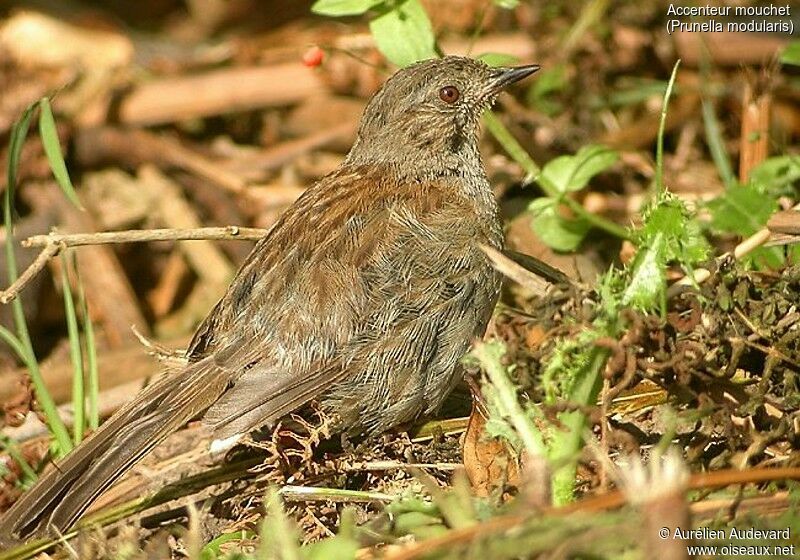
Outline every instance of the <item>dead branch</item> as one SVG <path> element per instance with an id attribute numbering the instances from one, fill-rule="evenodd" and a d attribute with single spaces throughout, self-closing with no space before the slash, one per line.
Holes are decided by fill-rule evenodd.
<path id="1" fill-rule="evenodd" d="M 264 236 L 267 230 L 255 228 L 241 228 L 237 226 L 180 229 L 127 230 L 123 231 L 73 234 L 61 234 L 54 232 L 44 235 L 33 236 L 21 242 L 24 247 L 45 247 L 40 254 L 9 288 L 0 292 L 0 303 L 6 304 L 13 300 L 30 280 L 44 267 L 49 259 L 58 254 L 64 248 L 81 246 L 139 242 L 200 240 L 257 240 Z"/>
<path id="2" fill-rule="evenodd" d="M 43 246 L 54 244 L 70 247 L 90 245 L 142 242 L 169 241 L 202 240 L 258 240 L 266 234 L 267 230 L 263 229 L 234 226 L 224 226 L 222 227 L 210 227 L 187 229 L 174 229 L 128 230 L 113 232 L 108 232 L 73 234 L 60 234 L 56 232 L 44 235 L 33 236 L 23 241 L 22 245 L 26 247 Z"/>
<path id="3" fill-rule="evenodd" d="M 53 244 L 45 247 L 35 259 L 11 285 L 5 290 L 0 292 L 0 303 L 5 304 L 10 302 L 15 299 L 17 295 L 22 289 L 28 283 L 46 266 L 50 259 L 58 254 L 63 247 L 57 244 Z"/>

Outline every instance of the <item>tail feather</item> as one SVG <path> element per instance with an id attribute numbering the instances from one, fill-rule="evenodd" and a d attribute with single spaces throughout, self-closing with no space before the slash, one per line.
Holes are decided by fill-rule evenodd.
<path id="1" fill-rule="evenodd" d="M 206 409 L 218 398 L 228 384 L 229 378 L 209 357 L 188 366 L 181 372 L 164 377 L 146 388 L 130 403 L 118 411 L 93 434 L 45 475 L 10 508 L 0 520 L 0 544 L 6 544 L 46 533 L 53 529 L 62 532 L 68 529 L 100 494 L 124 474 L 154 447 L 182 425 Z"/>

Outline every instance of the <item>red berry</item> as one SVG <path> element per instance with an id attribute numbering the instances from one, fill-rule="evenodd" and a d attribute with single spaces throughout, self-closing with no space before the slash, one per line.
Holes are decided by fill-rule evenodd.
<path id="1" fill-rule="evenodd" d="M 324 51 L 317 46 L 313 46 L 306 51 L 303 55 L 302 60 L 304 65 L 310 68 L 318 67 L 322 62 L 324 58 Z"/>

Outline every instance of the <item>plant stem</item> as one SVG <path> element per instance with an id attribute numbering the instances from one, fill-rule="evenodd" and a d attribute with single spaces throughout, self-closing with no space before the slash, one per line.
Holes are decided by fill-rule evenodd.
<path id="1" fill-rule="evenodd" d="M 0 325 L 0 336 L 15 352 L 23 362 L 27 369 L 34 387 L 36 398 L 44 413 L 49 428 L 55 439 L 58 446 L 58 457 L 63 456 L 72 449 L 72 443 L 68 432 L 58 413 L 57 408 L 45 385 L 35 357 L 26 347 L 25 343 L 8 330 Z"/>
<path id="2" fill-rule="evenodd" d="M 596 227 L 618 238 L 631 240 L 631 236 L 627 229 L 615 223 L 600 216 L 587 211 L 580 203 L 568 196 L 562 196 L 553 185 L 549 184 L 541 175 L 541 169 L 492 111 L 486 111 L 483 116 L 485 126 L 509 155 L 522 167 L 526 174 L 526 181 L 536 181 L 540 186 L 547 196 L 558 200 L 568 206 L 576 216 L 584 219 Z"/>
<path id="3" fill-rule="evenodd" d="M 13 338 L 17 345 L 15 350 L 20 356 L 28 369 L 34 388 L 36 399 L 41 407 L 58 447 L 57 454 L 62 457 L 73 448 L 68 432 L 57 411 L 56 406 L 43 381 L 34 352 L 21 302 L 15 299 L 12 303 L 12 309 L 17 336 Z M 16 184 L 16 176 L 20 152 L 29 128 L 33 106 L 29 106 L 13 127 L 11 133 L 8 158 L 7 183 L 4 199 L 3 217 L 6 236 L 5 249 L 9 285 L 13 285 L 17 278 L 16 256 L 14 249 L 13 223 L 12 219 L 13 195 Z M 3 337 L 10 342 L 8 336 Z"/>
<path id="4" fill-rule="evenodd" d="M 10 438 L 5 436 L 0 436 L 0 447 L 4 448 L 11 458 L 17 463 L 21 470 L 23 475 L 23 485 L 27 487 L 35 482 L 37 478 L 37 474 L 22 454 L 16 442 Z"/>
<path id="5" fill-rule="evenodd" d="M 495 138 L 505 150 L 511 158 L 520 165 L 527 174 L 526 181 L 535 179 L 541 174 L 541 169 L 498 118 L 491 110 L 486 110 L 483 115 L 483 121 L 486 128 Z M 555 193 L 547 192 L 547 189 L 543 187 L 546 193 L 552 197 Z"/>
<path id="6" fill-rule="evenodd" d="M 94 430 L 99 427 L 99 381 L 95 335 L 79 271 L 76 265 L 75 270 L 78 289 L 78 296 L 84 336 L 84 351 L 87 386 L 87 424 L 90 429 Z"/>
<path id="7" fill-rule="evenodd" d="M 565 430 L 558 433 L 553 442 L 551 457 L 556 469 L 559 462 L 563 465 L 554 472 L 552 480 L 552 493 L 554 505 L 559 506 L 574 500 L 574 489 L 577 470 L 576 458 L 582 448 L 586 421 L 586 415 L 578 410 L 559 414 L 558 418 Z M 592 351 L 591 358 L 584 374 L 580 378 L 567 397 L 569 403 L 581 406 L 590 406 L 596 402 L 601 382 L 601 372 L 609 355 L 609 351 L 605 348 L 595 347 Z"/>
<path id="8" fill-rule="evenodd" d="M 85 391 L 83 369 L 83 361 L 81 353 L 80 335 L 74 301 L 69 279 L 69 261 L 66 254 L 62 253 L 61 262 L 62 266 L 61 277 L 62 296 L 64 300 L 66 322 L 68 334 L 70 358 L 73 368 L 72 391 L 72 397 L 74 421 L 74 441 L 77 445 L 82 441 L 85 424 Z"/>
<path id="9" fill-rule="evenodd" d="M 656 187 L 659 194 L 663 193 L 665 188 L 663 180 L 663 140 L 664 136 L 669 102 L 673 89 L 681 59 L 677 59 L 672 71 L 671 76 L 664 94 L 658 133 L 657 138 L 656 163 Z"/>
<path id="10" fill-rule="evenodd" d="M 496 341 L 492 342 L 478 342 L 471 353 L 478 359 L 497 395 L 502 414 L 506 417 L 521 439 L 525 451 L 534 456 L 547 457 L 547 450 L 541 434 L 536 429 L 529 417 L 519 404 L 517 390 L 509 378 L 501 361 L 502 357 L 505 353 L 505 347 L 501 342 Z"/>

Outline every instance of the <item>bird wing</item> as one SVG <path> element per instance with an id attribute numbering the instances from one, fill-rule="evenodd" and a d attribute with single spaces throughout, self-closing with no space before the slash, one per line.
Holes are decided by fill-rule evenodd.
<path id="1" fill-rule="evenodd" d="M 356 411 L 348 399 L 363 397 L 374 428 L 398 422 L 377 420 L 388 394 L 392 406 L 419 408 L 419 374 L 453 366 L 476 327 L 475 310 L 469 309 L 474 290 L 493 283 L 474 274 L 474 259 L 485 258 L 470 238 L 483 243 L 493 235 L 474 225 L 469 202 L 458 196 L 446 182 L 400 183 L 386 173 L 345 167 L 312 186 L 282 217 L 251 253 L 224 296 L 198 330 L 187 352 L 189 363 L 183 370 L 168 374 L 137 395 L 18 500 L 0 520 L 0 542 L 47 531 L 51 526 L 63 532 L 83 513 L 93 500 L 165 437 L 192 418 L 205 412 L 204 421 L 221 437 L 247 432 L 322 394 L 338 382 L 341 390 L 331 398 Z M 405 374 L 380 382 L 388 362 Z M 408 400 L 408 385 L 416 380 L 416 391 L 414 403 Z"/>
<path id="2" fill-rule="evenodd" d="M 374 380 L 381 365 L 375 360 L 414 361 L 418 370 L 441 338 L 439 330 L 447 329 L 459 313 L 468 315 L 474 311 L 461 308 L 470 297 L 462 287 L 481 283 L 485 279 L 465 277 L 476 259 L 485 259 L 474 241 L 486 242 L 488 234 L 476 226 L 470 201 L 454 192 L 453 185 L 443 181 L 400 183 L 384 172 L 348 168 L 318 184 L 291 207 L 249 257 L 226 294 L 190 346 L 190 360 L 212 354 L 222 369 L 241 372 L 223 396 L 205 413 L 204 421 L 220 439 L 247 432 L 270 422 L 324 393 L 338 382 L 363 374 Z M 460 342 L 453 361 L 460 358 L 480 319 L 469 318 L 469 333 L 446 333 L 448 339 Z M 459 252 L 458 242 L 469 236 Z"/>

